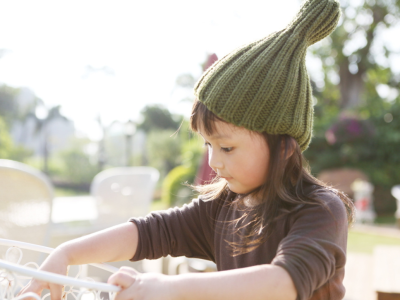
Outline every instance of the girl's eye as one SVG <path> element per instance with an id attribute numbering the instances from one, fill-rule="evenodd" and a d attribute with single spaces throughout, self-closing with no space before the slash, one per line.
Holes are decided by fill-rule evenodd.
<path id="1" fill-rule="evenodd" d="M 232 151 L 233 147 L 223 148 L 221 146 L 221 150 L 225 152 L 227 152 L 227 153 Z"/>
<path id="2" fill-rule="evenodd" d="M 221 151 L 225 152 L 227 153 L 232 151 L 233 149 L 233 147 L 226 147 L 228 148 L 221 147 Z M 206 142 L 205 142 L 203 146 L 206 147 L 208 147 L 212 148 L 212 145 L 210 143 Z"/>

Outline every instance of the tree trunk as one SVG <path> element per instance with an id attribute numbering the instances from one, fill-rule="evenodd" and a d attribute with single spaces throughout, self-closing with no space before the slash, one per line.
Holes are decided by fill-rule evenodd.
<path id="1" fill-rule="evenodd" d="M 340 101 L 341 110 L 346 110 L 354 108 L 361 104 L 361 98 L 365 88 L 365 84 L 362 78 L 362 72 L 357 72 L 356 74 L 352 74 L 349 70 L 349 65 L 347 59 L 340 64 L 339 69 L 340 82 L 339 84 L 341 95 L 341 103 Z"/>

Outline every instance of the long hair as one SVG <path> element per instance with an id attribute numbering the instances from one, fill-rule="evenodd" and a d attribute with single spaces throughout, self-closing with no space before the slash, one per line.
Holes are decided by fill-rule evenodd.
<path id="1" fill-rule="evenodd" d="M 331 191 L 339 197 L 346 207 L 349 225 L 354 221 L 354 205 L 351 199 L 344 193 L 327 185 L 311 175 L 309 166 L 303 155 L 299 146 L 295 139 L 288 135 L 275 135 L 250 131 L 253 134 L 258 134 L 262 136 L 267 144 L 270 154 L 266 181 L 260 186 L 246 194 L 236 194 L 230 191 L 226 180 L 218 177 L 209 184 L 192 187 L 207 201 L 234 194 L 231 205 L 235 205 L 245 213 L 240 218 L 231 222 L 233 232 L 241 237 L 237 243 L 227 241 L 231 248 L 233 256 L 243 254 L 251 251 L 267 240 L 273 231 L 278 220 L 284 217 L 300 206 L 306 204 L 326 206 L 319 198 L 312 193 L 306 193 L 305 187 L 309 185 L 315 185 L 314 191 L 321 188 Z M 206 134 L 211 135 L 216 131 L 216 122 L 226 122 L 207 109 L 202 102 L 195 100 L 190 120 L 190 127 L 195 132 L 199 132 L 200 127 Z M 261 202 L 254 206 L 247 204 L 248 199 L 256 195 L 260 197 Z M 282 148 L 284 144 L 284 152 L 282 156 Z M 245 228 L 245 233 L 241 230 Z"/>

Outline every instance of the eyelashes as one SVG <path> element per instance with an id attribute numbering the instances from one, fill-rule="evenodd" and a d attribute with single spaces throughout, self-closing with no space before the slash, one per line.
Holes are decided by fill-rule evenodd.
<path id="1" fill-rule="evenodd" d="M 221 149 L 222 151 L 227 153 L 232 151 L 234 149 L 232 147 L 226 148 L 221 147 Z"/>
<path id="2" fill-rule="evenodd" d="M 223 147 L 219 148 L 224 152 L 227 153 L 231 152 L 233 149 L 233 147 Z M 207 142 L 205 142 L 203 146 L 206 147 L 210 147 L 212 148 L 211 144 Z"/>

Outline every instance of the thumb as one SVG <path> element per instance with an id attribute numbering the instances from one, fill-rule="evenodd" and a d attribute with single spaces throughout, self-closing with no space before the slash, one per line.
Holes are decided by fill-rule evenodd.
<path id="1" fill-rule="evenodd" d="M 135 270 L 135 269 L 127 267 L 121 267 L 119 271 L 111 275 L 108 280 L 108 283 L 111 284 L 119 286 L 123 289 L 125 289 L 132 285 L 135 281 L 135 279 L 140 273 Z"/>
<path id="2" fill-rule="evenodd" d="M 124 266 L 120 268 L 118 272 L 120 272 L 125 273 L 132 276 L 136 276 L 140 274 L 138 271 L 133 268 L 125 266 Z"/>

